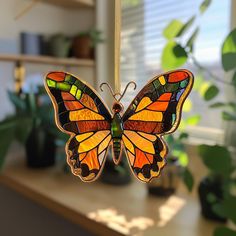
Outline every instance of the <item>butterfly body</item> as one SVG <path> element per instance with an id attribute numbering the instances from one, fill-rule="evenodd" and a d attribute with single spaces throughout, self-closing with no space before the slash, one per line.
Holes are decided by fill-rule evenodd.
<path id="1" fill-rule="evenodd" d="M 45 83 L 46 90 L 50 96 L 54 106 L 55 112 L 56 123 L 60 130 L 70 135 L 70 138 L 66 145 L 67 161 L 71 168 L 72 173 L 87 182 L 95 180 L 100 174 L 105 162 L 105 158 L 110 144 L 113 149 L 113 160 L 117 165 L 120 161 L 122 149 L 124 148 L 131 169 L 136 177 L 141 181 L 148 182 L 159 176 L 161 169 L 166 165 L 167 146 L 161 136 L 174 132 L 179 125 L 182 106 L 193 85 L 193 75 L 187 70 L 177 70 L 158 75 L 148 82 L 131 103 L 127 110 L 123 113 L 123 107 L 120 101 L 123 95 L 115 101 L 111 113 L 99 96 L 93 89 L 80 79 L 68 73 L 62 72 L 51 72 L 46 76 Z"/>
<path id="2" fill-rule="evenodd" d="M 120 159 L 121 155 L 121 142 L 124 129 L 123 126 L 123 122 L 121 116 L 119 112 L 115 112 L 113 118 L 112 117 L 111 128 L 111 135 L 113 143 L 113 159 L 115 163 L 115 164 L 119 164 Z"/>

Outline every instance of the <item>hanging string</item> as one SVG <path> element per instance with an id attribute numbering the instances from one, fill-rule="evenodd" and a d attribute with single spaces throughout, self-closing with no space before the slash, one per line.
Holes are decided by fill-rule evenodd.
<path id="1" fill-rule="evenodd" d="M 121 23 L 121 0 L 114 0 L 115 2 L 115 23 L 114 42 L 114 73 L 115 87 L 115 91 L 116 93 L 120 93 L 121 86 L 120 79 L 120 41 Z"/>

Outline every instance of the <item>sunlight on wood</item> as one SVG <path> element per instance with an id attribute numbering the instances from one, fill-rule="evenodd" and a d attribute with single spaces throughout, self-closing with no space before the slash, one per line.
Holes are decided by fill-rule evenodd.
<path id="1" fill-rule="evenodd" d="M 112 208 L 109 208 L 105 209 L 98 209 L 97 211 L 88 213 L 88 217 L 98 222 L 105 223 L 108 227 L 113 229 L 125 235 L 136 235 L 141 231 L 143 231 L 152 226 L 154 226 L 154 221 L 150 218 L 140 216 L 131 218 L 130 220 L 124 215 L 119 213 L 116 209 Z"/>
<path id="2" fill-rule="evenodd" d="M 186 203 L 187 202 L 183 199 L 175 196 L 172 196 L 159 208 L 160 220 L 157 224 L 158 227 L 164 227 L 183 207 Z"/>

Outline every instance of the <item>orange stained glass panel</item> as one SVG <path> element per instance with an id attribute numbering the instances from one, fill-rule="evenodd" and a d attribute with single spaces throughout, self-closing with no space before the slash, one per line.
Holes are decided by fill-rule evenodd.
<path id="1" fill-rule="evenodd" d="M 61 92 L 62 98 L 64 101 L 68 100 L 72 100 L 72 101 L 76 99 L 69 93 L 67 92 Z"/>
<path id="2" fill-rule="evenodd" d="M 142 98 L 142 99 L 139 103 L 135 111 L 136 112 L 137 112 L 148 106 L 151 102 L 152 103 L 151 99 L 149 97 L 146 97 Z"/>
<path id="3" fill-rule="evenodd" d="M 100 167 L 97 156 L 97 150 L 95 147 L 94 149 L 88 152 L 86 156 L 81 162 L 82 163 L 87 164 L 89 168 L 89 170 L 95 169 L 99 169 Z"/>
<path id="4" fill-rule="evenodd" d="M 141 150 L 144 150 L 142 151 L 147 152 L 151 154 L 154 154 L 155 152 L 153 145 L 153 143 L 144 138 L 140 135 L 137 133 L 133 131 L 125 130 L 124 133 L 129 140 L 137 147 Z"/>
<path id="5" fill-rule="evenodd" d="M 142 168 L 145 164 L 150 164 L 149 160 L 147 159 L 143 151 L 138 150 L 140 149 L 135 149 L 135 153 L 136 159 L 135 157 L 134 167 Z"/>
<path id="6" fill-rule="evenodd" d="M 155 102 L 148 106 L 147 109 L 149 109 L 155 111 L 166 111 L 166 110 L 168 106 L 169 102 L 162 102 L 158 101 L 156 102 Z"/>
<path id="7" fill-rule="evenodd" d="M 172 93 L 165 93 L 161 95 L 158 99 L 158 101 L 169 101 L 171 97 Z"/>
<path id="8" fill-rule="evenodd" d="M 149 134 L 142 132 L 138 132 L 138 134 L 147 139 L 153 142 L 158 138 L 154 135 L 150 134 Z"/>
<path id="9" fill-rule="evenodd" d="M 93 120 L 97 121 L 95 120 L 104 120 L 104 117 L 95 112 L 92 111 L 88 109 L 80 109 L 82 110 L 72 111 L 70 112 L 69 117 L 70 121 L 80 121 Z"/>
<path id="10" fill-rule="evenodd" d="M 146 121 L 153 121 L 158 122 L 162 121 L 163 117 L 163 113 L 161 112 L 151 111 L 147 110 L 143 110 L 133 115 L 129 118 L 129 120 Z"/>
<path id="11" fill-rule="evenodd" d="M 80 102 L 76 101 L 65 101 L 64 104 L 66 108 L 66 109 L 71 110 L 78 110 L 84 107 Z"/>
<path id="12" fill-rule="evenodd" d="M 104 139 L 109 135 L 110 131 L 99 131 L 97 132 L 90 137 L 84 141 L 80 143 L 78 150 L 79 154 L 80 153 L 86 152 L 93 149 L 99 145 L 103 140 Z"/>
<path id="13" fill-rule="evenodd" d="M 168 82 L 172 83 L 175 82 L 179 82 L 189 77 L 188 73 L 187 73 L 183 71 L 178 71 L 180 72 L 174 72 L 169 74 Z"/>
<path id="14" fill-rule="evenodd" d="M 81 153 L 79 156 L 79 160 L 81 161 L 86 157 L 87 153 L 85 152 L 86 153 Z"/>
<path id="15" fill-rule="evenodd" d="M 111 135 L 110 135 L 106 137 L 101 143 L 98 148 L 98 154 L 102 153 L 108 146 L 110 142 L 111 138 Z"/>
<path id="16" fill-rule="evenodd" d="M 98 112 L 98 110 L 96 106 L 94 101 L 93 100 L 89 95 L 85 94 L 83 94 L 80 100 L 80 102 L 84 104 L 84 106 L 85 106 L 91 109 L 96 112 Z"/>
<path id="17" fill-rule="evenodd" d="M 64 81 L 65 77 L 65 73 L 63 72 L 52 72 L 54 73 L 50 73 L 46 76 L 49 78 L 55 81 L 59 82 Z"/>
<path id="18" fill-rule="evenodd" d="M 135 154 L 134 147 L 132 143 L 127 139 L 125 135 L 122 135 L 122 140 L 125 146 L 131 153 Z"/>
<path id="19" fill-rule="evenodd" d="M 146 156 L 150 162 L 151 163 L 153 163 L 153 155 L 151 154 L 146 153 Z"/>

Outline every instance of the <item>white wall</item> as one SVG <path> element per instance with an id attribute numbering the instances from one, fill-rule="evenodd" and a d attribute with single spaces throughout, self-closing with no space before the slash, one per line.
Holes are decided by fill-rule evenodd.
<path id="1" fill-rule="evenodd" d="M 96 81 L 95 85 L 97 89 L 110 108 L 113 102 L 113 99 L 107 88 L 104 87 L 104 92 L 100 92 L 99 86 L 101 83 L 106 82 L 114 89 L 114 1 L 108 0 L 97 0 L 98 4 L 96 10 L 96 25 L 98 29 L 102 31 L 105 39 L 105 43 L 98 45 L 96 53 L 97 56 L 96 61 L 97 65 L 96 72 Z"/>
<path id="2" fill-rule="evenodd" d="M 90 29 L 94 26 L 95 17 L 95 13 L 94 9 L 85 8 L 74 10 L 70 10 L 55 6 L 39 2 L 33 9 L 16 21 L 14 18 L 20 10 L 30 3 L 30 0 L 0 0 L 0 53 L 19 53 L 20 50 L 19 45 L 19 36 L 20 32 L 24 31 L 44 34 L 44 35 L 49 36 L 55 33 L 61 32 L 70 36 L 82 31 Z M 6 93 L 7 89 L 14 89 L 13 76 L 13 63 L 0 62 L 0 120 L 8 113 L 12 111 L 12 107 L 7 98 Z M 73 68 L 71 71 L 90 83 L 94 84 L 94 70 L 90 68 Z M 58 69 L 63 70 L 68 70 L 68 68 L 64 68 L 52 66 L 32 65 L 26 64 L 27 74 L 39 72 L 43 74 L 50 70 L 54 70 Z"/>

